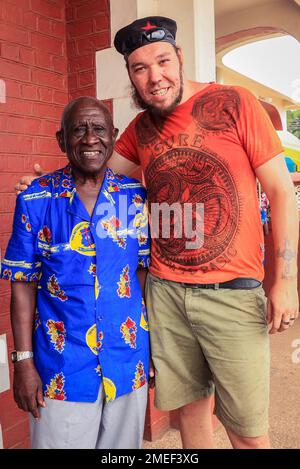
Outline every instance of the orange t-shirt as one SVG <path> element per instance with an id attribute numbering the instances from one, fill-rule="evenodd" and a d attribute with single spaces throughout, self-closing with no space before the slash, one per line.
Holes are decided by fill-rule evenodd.
<path id="1" fill-rule="evenodd" d="M 160 278 L 187 283 L 219 283 L 243 276 L 263 280 L 264 244 L 254 170 L 283 151 L 280 141 L 265 110 L 249 91 L 241 87 L 226 86 L 212 83 L 181 104 L 166 118 L 155 118 L 147 111 L 138 114 L 121 136 L 116 145 L 116 152 L 142 166 L 147 189 L 152 229 L 151 266 L 149 271 Z M 163 203 L 176 206 L 170 217 L 161 215 L 158 222 L 158 208 Z M 192 237 L 194 229 L 201 227 L 201 216 L 203 221 L 204 237 Z M 171 226 L 170 235 L 166 229 L 166 219 Z M 198 211 L 198 207 L 204 207 L 204 212 Z M 185 222 L 190 215 L 190 223 Z"/>

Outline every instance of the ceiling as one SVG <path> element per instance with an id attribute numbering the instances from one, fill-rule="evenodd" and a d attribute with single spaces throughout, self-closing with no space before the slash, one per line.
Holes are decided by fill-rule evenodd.
<path id="1" fill-rule="evenodd" d="M 234 11 L 243 10 L 257 6 L 274 2 L 274 0 L 218 0 L 214 0 L 215 7 L 215 11 L 217 16 L 226 14 L 230 13 Z M 300 0 L 294 0 L 294 1 L 300 5 Z"/>

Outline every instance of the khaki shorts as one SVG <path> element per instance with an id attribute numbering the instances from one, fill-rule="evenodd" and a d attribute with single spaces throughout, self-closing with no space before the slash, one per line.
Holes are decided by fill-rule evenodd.
<path id="1" fill-rule="evenodd" d="M 265 435 L 268 429 L 269 385 L 270 360 L 269 353 L 269 341 L 266 317 L 266 299 L 262 287 L 249 290 L 211 289 L 187 288 L 176 282 L 159 279 L 149 274 L 147 278 L 146 293 L 150 330 L 152 356 L 156 372 L 155 405 L 162 410 L 171 410 L 179 408 L 198 399 L 210 396 L 215 391 L 215 413 L 224 426 L 239 435 L 251 437 Z"/>

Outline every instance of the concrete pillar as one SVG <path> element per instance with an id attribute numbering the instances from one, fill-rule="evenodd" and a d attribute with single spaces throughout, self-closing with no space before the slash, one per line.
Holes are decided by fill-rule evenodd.
<path id="1" fill-rule="evenodd" d="M 216 67 L 215 36 L 215 25 L 214 4 L 214 0 L 193 0 L 194 12 L 194 33 L 195 55 L 195 81 L 204 82 L 216 81 Z"/>

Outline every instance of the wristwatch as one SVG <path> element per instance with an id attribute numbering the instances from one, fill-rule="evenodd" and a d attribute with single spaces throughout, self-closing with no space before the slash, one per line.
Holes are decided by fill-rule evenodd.
<path id="1" fill-rule="evenodd" d="M 24 360 L 25 359 L 33 358 L 33 352 L 31 351 L 13 351 L 11 354 L 11 360 L 13 363 Z"/>

